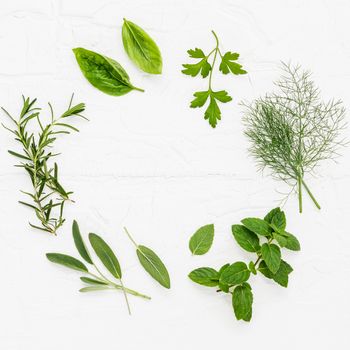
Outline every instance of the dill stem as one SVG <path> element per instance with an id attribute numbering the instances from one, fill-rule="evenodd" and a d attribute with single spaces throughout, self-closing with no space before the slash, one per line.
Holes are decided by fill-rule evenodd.
<path id="1" fill-rule="evenodd" d="M 298 182 L 297 185 L 299 207 L 299 213 L 302 213 L 302 186 L 303 182 L 302 177 L 299 173 L 297 181 Z"/>
<path id="2" fill-rule="evenodd" d="M 302 184 L 310 197 L 315 205 L 318 209 L 322 209 L 321 208 L 319 204 L 314 196 L 305 182 L 301 179 L 302 183 Z"/>

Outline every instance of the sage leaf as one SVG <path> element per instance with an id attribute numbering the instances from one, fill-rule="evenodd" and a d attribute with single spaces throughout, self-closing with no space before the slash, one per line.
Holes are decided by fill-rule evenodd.
<path id="1" fill-rule="evenodd" d="M 236 287 L 233 292 L 232 297 L 232 303 L 235 315 L 238 320 L 250 321 L 252 316 L 252 310 L 253 296 L 250 285 L 248 283 L 244 283 L 241 285 Z"/>
<path id="2" fill-rule="evenodd" d="M 256 252 L 260 250 L 259 238 L 258 237 L 255 233 L 246 228 L 245 226 L 241 225 L 233 225 L 232 228 L 232 232 L 235 239 L 240 246 L 244 249 L 249 252 Z"/>
<path id="3" fill-rule="evenodd" d="M 295 236 L 288 232 L 284 232 L 284 234 L 286 237 L 286 243 L 285 248 L 290 249 L 288 250 L 299 251 L 300 249 L 300 244 L 298 240 Z"/>
<path id="4" fill-rule="evenodd" d="M 78 224 L 74 219 L 72 227 L 72 232 L 75 245 L 80 255 L 87 263 L 92 264 L 94 264 L 93 263 L 89 254 L 82 238 Z"/>
<path id="5" fill-rule="evenodd" d="M 167 269 L 159 257 L 150 249 L 142 245 L 137 245 L 137 255 L 139 260 L 141 264 L 148 273 L 157 281 L 164 287 L 170 289 L 170 278 Z"/>
<path id="6" fill-rule="evenodd" d="M 110 287 L 106 285 L 107 286 L 99 286 L 95 285 L 97 286 L 93 286 L 85 287 L 80 289 L 79 292 L 85 293 L 86 292 L 91 292 L 104 290 L 108 290 L 112 289 Z"/>
<path id="7" fill-rule="evenodd" d="M 121 65 L 113 59 L 95 52 L 82 48 L 75 48 L 73 51 L 80 68 L 86 79 L 95 87 L 101 91 L 110 95 L 117 96 L 123 95 L 133 90 L 143 91 L 143 90 L 135 87 L 131 84 L 129 76 Z"/>
<path id="8" fill-rule="evenodd" d="M 220 283 L 229 285 L 231 286 L 240 284 L 248 280 L 250 275 L 250 272 L 247 266 L 244 262 L 235 262 L 225 269 L 220 276 Z"/>
<path id="9" fill-rule="evenodd" d="M 200 228 L 194 233 L 189 242 L 189 247 L 193 255 L 202 255 L 208 252 L 213 242 L 214 236 L 214 226 L 213 224 L 209 224 L 204 226 Z"/>
<path id="10" fill-rule="evenodd" d="M 112 250 L 104 240 L 99 236 L 93 233 L 89 233 L 89 239 L 90 243 L 96 254 L 107 269 L 116 279 L 121 279 L 122 274 L 119 262 Z"/>
<path id="11" fill-rule="evenodd" d="M 72 269 L 84 272 L 88 272 L 88 270 L 84 264 L 82 262 L 75 258 L 68 255 L 57 253 L 47 253 L 46 256 L 48 260 L 54 263 L 59 264 Z"/>
<path id="12" fill-rule="evenodd" d="M 251 231 L 259 235 L 265 236 L 268 237 L 272 234 L 272 229 L 268 223 L 264 220 L 257 218 L 246 218 L 242 220 L 241 219 L 242 224 Z"/>
<path id="13" fill-rule="evenodd" d="M 100 280 L 95 279 L 87 277 L 80 277 L 80 280 L 85 283 L 95 285 L 107 285 L 109 284 Z"/>
<path id="14" fill-rule="evenodd" d="M 281 211 L 282 210 L 278 207 L 273 209 L 264 217 L 264 220 L 270 224 L 271 224 L 272 220 L 272 219 L 275 215 L 277 213 Z"/>
<path id="15" fill-rule="evenodd" d="M 152 38 L 141 28 L 133 22 L 129 21 L 124 18 L 124 21 L 122 29 L 122 39 L 125 51 L 129 57 L 139 68 L 145 72 L 153 74 L 162 74 L 162 59 L 160 51 L 158 47 Z"/>
<path id="16" fill-rule="evenodd" d="M 266 264 L 270 271 L 274 274 L 277 272 L 280 265 L 281 259 L 281 253 L 280 249 L 277 245 L 273 244 L 264 243 L 261 248 L 261 252 L 263 259 L 266 263 Z"/>
<path id="17" fill-rule="evenodd" d="M 207 267 L 202 267 L 194 270 L 187 276 L 194 282 L 204 286 L 213 287 L 217 286 L 219 281 L 219 274 L 215 269 Z"/>

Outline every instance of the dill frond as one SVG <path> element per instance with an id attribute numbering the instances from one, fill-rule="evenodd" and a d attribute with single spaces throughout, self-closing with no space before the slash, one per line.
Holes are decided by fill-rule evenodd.
<path id="1" fill-rule="evenodd" d="M 316 168 L 322 160 L 335 159 L 339 154 L 339 149 L 347 144 L 346 140 L 342 137 L 342 132 L 346 126 L 345 115 L 345 109 L 341 100 L 332 100 L 324 103 L 320 97 L 320 92 L 311 79 L 311 72 L 303 71 L 300 66 L 292 66 L 288 64 L 282 63 L 283 75 L 275 84 L 279 91 L 253 101 L 251 104 L 244 104 L 245 110 L 243 121 L 246 128 L 245 133 L 250 141 L 250 153 L 256 160 L 260 170 L 269 169 L 273 177 L 283 181 L 295 188 L 298 195 L 300 214 L 302 210 L 304 189 L 319 210 L 320 206 L 304 180 L 306 174 L 315 174 Z"/>

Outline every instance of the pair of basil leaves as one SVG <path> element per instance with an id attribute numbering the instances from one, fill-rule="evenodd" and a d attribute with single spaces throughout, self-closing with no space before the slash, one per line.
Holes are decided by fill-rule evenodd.
<path id="1" fill-rule="evenodd" d="M 73 51 L 80 68 L 86 79 L 95 87 L 105 93 L 115 96 L 120 96 L 134 90 L 143 92 L 145 90 L 135 87 L 130 81 L 129 76 L 123 67 L 116 61 L 104 55 L 82 48 L 75 48 Z M 141 28 L 137 25 L 125 19 L 122 29 L 122 39 L 124 48 L 127 54 L 134 64 L 146 73 L 155 74 L 162 74 L 162 59 L 160 51 L 158 47 L 151 37 Z"/>

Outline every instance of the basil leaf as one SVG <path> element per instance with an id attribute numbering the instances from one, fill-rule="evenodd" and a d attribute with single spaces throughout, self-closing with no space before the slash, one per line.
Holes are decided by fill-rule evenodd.
<path id="1" fill-rule="evenodd" d="M 95 279 L 87 277 L 80 277 L 80 280 L 85 283 L 93 285 L 107 285 L 109 284 L 102 281 Z"/>
<path id="2" fill-rule="evenodd" d="M 93 263 L 89 254 L 82 238 L 78 224 L 74 219 L 72 227 L 72 232 L 75 245 L 80 255 L 84 260 L 90 264 L 94 264 Z"/>
<path id="3" fill-rule="evenodd" d="M 240 284 L 248 280 L 250 275 L 250 272 L 247 266 L 244 262 L 235 262 L 225 269 L 222 273 L 220 277 L 220 283 L 229 285 L 231 286 Z"/>
<path id="4" fill-rule="evenodd" d="M 240 246 L 244 249 L 249 252 L 256 252 L 260 250 L 259 238 L 258 237 L 255 233 L 247 229 L 245 226 L 241 225 L 233 225 L 232 228 L 232 232 L 235 239 Z"/>
<path id="5" fill-rule="evenodd" d="M 189 243 L 189 247 L 193 255 L 202 255 L 208 252 L 213 242 L 214 236 L 214 226 L 213 224 L 209 224 L 204 226 L 200 228 L 195 232 L 191 238 Z"/>
<path id="6" fill-rule="evenodd" d="M 165 266 L 159 257 L 150 249 L 141 245 L 137 245 L 137 255 L 141 264 L 148 273 L 157 281 L 164 287 L 170 289 L 170 279 L 169 274 Z"/>
<path id="7" fill-rule="evenodd" d="M 117 258 L 110 247 L 108 245 L 101 237 L 93 233 L 89 233 L 89 239 L 90 243 L 95 252 L 103 264 L 113 276 L 117 279 L 121 279 L 122 275 L 121 269 Z"/>
<path id="8" fill-rule="evenodd" d="M 259 235 L 267 236 L 267 237 L 271 235 L 272 231 L 272 229 L 268 223 L 264 220 L 257 218 L 246 218 L 242 220 L 241 219 L 242 224 L 251 231 Z"/>
<path id="9" fill-rule="evenodd" d="M 253 296 L 250 285 L 248 283 L 244 283 L 241 285 L 236 287 L 233 292 L 232 297 L 232 303 L 235 315 L 238 320 L 250 321 L 252 316 L 252 310 Z"/>
<path id="10" fill-rule="evenodd" d="M 285 248 L 290 249 L 288 250 L 299 251 L 300 249 L 300 244 L 297 238 L 293 235 L 292 234 L 285 231 L 284 234 L 286 237 L 286 243 Z"/>
<path id="11" fill-rule="evenodd" d="M 145 72 L 153 74 L 162 74 L 162 59 L 160 51 L 158 47 L 151 37 L 141 28 L 133 22 L 129 21 L 124 18 L 124 23 L 122 29 L 122 39 L 125 51 L 129 57 L 139 68 Z"/>
<path id="12" fill-rule="evenodd" d="M 276 214 L 282 210 L 278 207 L 273 209 L 264 217 L 264 220 L 270 224 L 272 221 L 272 219 L 275 215 Z"/>
<path id="13" fill-rule="evenodd" d="M 214 287 L 218 285 L 219 278 L 219 274 L 215 269 L 207 267 L 202 267 L 192 271 L 188 276 L 192 281 L 201 285 L 207 286 L 210 287 Z"/>
<path id="14" fill-rule="evenodd" d="M 123 95 L 134 89 L 135 90 L 143 91 L 144 90 L 134 87 L 131 83 L 128 75 L 120 64 L 114 60 L 110 58 L 89 50 L 82 48 L 75 48 L 73 51 L 80 68 L 86 79 L 95 87 L 101 91 L 110 95 L 117 96 Z"/>
<path id="15" fill-rule="evenodd" d="M 267 266 L 272 273 L 276 273 L 278 270 L 280 265 L 281 259 L 281 253 L 280 249 L 277 245 L 273 244 L 264 243 L 261 248 L 261 251 L 263 259 L 266 263 Z"/>
<path id="16" fill-rule="evenodd" d="M 68 255 L 57 253 L 47 253 L 46 256 L 48 260 L 54 263 L 59 264 L 72 269 L 85 272 L 88 272 L 88 270 L 84 264 L 82 262 L 75 258 Z"/>

